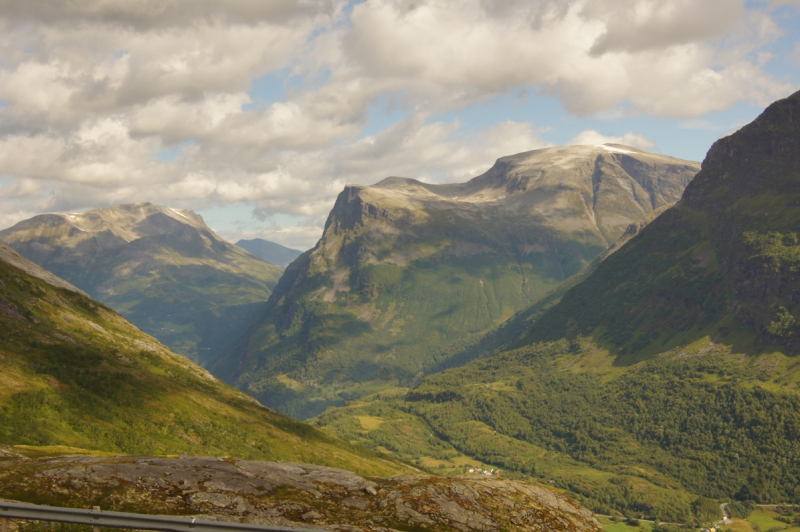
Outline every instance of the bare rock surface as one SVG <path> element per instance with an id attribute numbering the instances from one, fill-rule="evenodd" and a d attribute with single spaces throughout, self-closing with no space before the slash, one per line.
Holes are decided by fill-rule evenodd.
<path id="1" fill-rule="evenodd" d="M 207 457 L 174 458 L 104 458 L 71 456 L 52 459 L 0 462 L 0 496 L 16 500 L 77 507 L 100 505 L 105 509 L 160 514 L 191 515 L 206 518 L 278 526 L 298 526 L 334 530 L 368 530 L 387 531 L 400 529 L 482 531 L 518 530 L 543 531 L 593 531 L 601 529 L 591 512 L 572 500 L 549 489 L 512 480 L 458 477 L 449 479 L 422 475 L 409 475 L 386 478 L 365 478 L 345 470 L 305 464 L 248 461 Z"/>

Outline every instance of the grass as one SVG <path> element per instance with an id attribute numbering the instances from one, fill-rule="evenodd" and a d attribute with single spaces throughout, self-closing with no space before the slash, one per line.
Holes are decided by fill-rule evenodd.
<path id="1" fill-rule="evenodd" d="M 606 518 L 600 518 L 600 520 L 603 530 L 610 532 L 651 532 L 655 525 L 651 522 L 641 521 L 639 526 L 632 526 L 623 521 L 612 521 Z"/>
<path id="2" fill-rule="evenodd" d="M 328 434 L 267 409 L 239 391 L 225 385 L 188 360 L 173 353 L 115 313 L 80 294 L 54 287 L 0 262 L 0 326 L 5 333 L 0 337 L 0 371 L 3 381 L 3 392 L 0 396 L 0 444 L 15 446 L 20 454 L 57 456 L 74 453 L 100 455 L 130 454 L 147 455 L 197 454 L 267 460 L 289 460 L 345 468 L 364 474 L 382 476 L 409 470 L 406 466 L 379 458 L 375 453 L 351 445 Z"/>

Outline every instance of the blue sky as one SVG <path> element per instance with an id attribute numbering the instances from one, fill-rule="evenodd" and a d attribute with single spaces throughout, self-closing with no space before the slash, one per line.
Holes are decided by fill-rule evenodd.
<path id="1" fill-rule="evenodd" d="M 334 199 L 346 183 L 370 184 L 392 174 L 432 181 L 462 181 L 486 171 L 497 157 L 548 146 L 575 143 L 620 142 L 685 159 L 701 160 L 713 142 L 752 120 L 771 102 L 800 88 L 800 2 L 795 0 L 764 2 L 737 0 L 433 0 L 423 3 L 404 0 L 265 2 L 243 0 L 208 3 L 177 0 L 159 13 L 146 12 L 120 0 L 86 4 L 36 0 L 0 17 L 4 30 L 0 56 L 0 225 L 7 226 L 41 212 L 61 212 L 143 201 L 195 210 L 226 239 L 262 237 L 302 250 L 315 244 Z"/>

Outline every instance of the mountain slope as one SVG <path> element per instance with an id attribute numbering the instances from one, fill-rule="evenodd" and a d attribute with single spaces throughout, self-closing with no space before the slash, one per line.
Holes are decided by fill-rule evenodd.
<path id="1" fill-rule="evenodd" d="M 257 257 L 276 265 L 285 268 L 299 256 L 303 253 L 301 251 L 286 247 L 279 244 L 258 238 L 246 240 L 239 240 L 236 245 L 248 251 Z"/>
<path id="2" fill-rule="evenodd" d="M 770 106 L 759 118 L 733 135 L 717 141 L 710 151 L 697 178 L 688 186 L 681 201 L 600 266 L 588 281 L 575 287 L 531 332 L 525 342 L 560 338 L 565 330 L 571 335 L 588 335 L 614 346 L 621 364 L 649 356 L 676 342 L 686 343 L 708 334 L 724 343 L 728 331 L 746 326 L 754 328 L 761 342 L 782 344 L 792 353 L 800 351 L 800 245 L 800 119 L 798 115 L 798 94 Z"/>
<path id="3" fill-rule="evenodd" d="M 329 407 L 397 383 L 407 384 L 447 362 L 455 344 L 469 342 L 539 299 L 558 283 L 577 273 L 622 236 L 632 224 L 639 225 L 676 200 L 697 169 L 697 164 L 616 145 L 551 148 L 501 158 L 488 172 L 464 184 L 432 185 L 405 178 L 388 178 L 373 186 L 347 186 L 337 199 L 319 243 L 289 266 L 275 289 L 264 315 L 241 341 L 232 346 L 227 357 L 211 367 L 213 372 L 249 391 L 265 403 L 302 419 Z"/>
<path id="4" fill-rule="evenodd" d="M 428 377 L 417 387 L 390 400 L 376 398 L 326 413 L 317 421 L 352 441 L 360 441 L 408 458 L 407 436 L 391 438 L 389 427 L 398 420 L 409 426 L 424 427 L 456 455 L 460 454 L 538 477 L 549 478 L 597 511 L 649 515 L 668 521 L 685 521 L 713 499 L 782 503 L 800 503 L 800 374 L 798 336 L 800 269 L 800 96 L 799 92 L 770 106 L 757 120 L 712 146 L 700 172 L 686 190 L 682 199 L 605 260 L 585 279 L 505 344 L 513 347 L 498 355 Z M 350 420 L 371 416 L 370 430 L 360 429 Z M 426 448 L 436 450 L 433 441 L 425 440 Z"/>
<path id="5" fill-rule="evenodd" d="M 0 232 L 0 240 L 12 247 L 27 258 L 84 290 L 91 296 L 115 309 L 143 330 L 159 339 L 179 353 L 201 362 L 211 361 L 233 332 L 231 324 L 249 320 L 269 296 L 281 273 L 281 268 L 262 261 L 217 237 L 196 213 L 144 203 L 118 206 L 76 213 L 39 215 Z"/>
<path id="6" fill-rule="evenodd" d="M 13 257 L 11 262 L 0 258 L 0 387 L 0 444 L 46 446 L 59 445 L 119 453 L 232 455 L 260 459 L 294 460 L 347 468 L 367 474 L 389 474 L 404 471 L 402 466 L 372 457 L 320 431 L 271 411 L 237 390 L 228 387 L 185 358 L 175 354 L 112 311 L 75 290 L 50 284 L 25 272 L 39 269 L 0 243 L 0 257 Z"/>

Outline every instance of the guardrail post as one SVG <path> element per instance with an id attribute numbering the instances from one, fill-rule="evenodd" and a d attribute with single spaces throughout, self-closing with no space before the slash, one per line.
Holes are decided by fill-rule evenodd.
<path id="1" fill-rule="evenodd" d="M 96 525 L 94 525 L 93 528 L 93 532 L 101 532 L 100 528 L 101 528 L 100 526 Z M 93 506 L 93 511 L 100 511 L 100 507 L 98 506 Z"/>
<path id="2" fill-rule="evenodd" d="M 1 517 L 3 518 L 0 518 L 0 532 L 8 532 L 9 526 L 9 519 L 5 517 Z"/>

